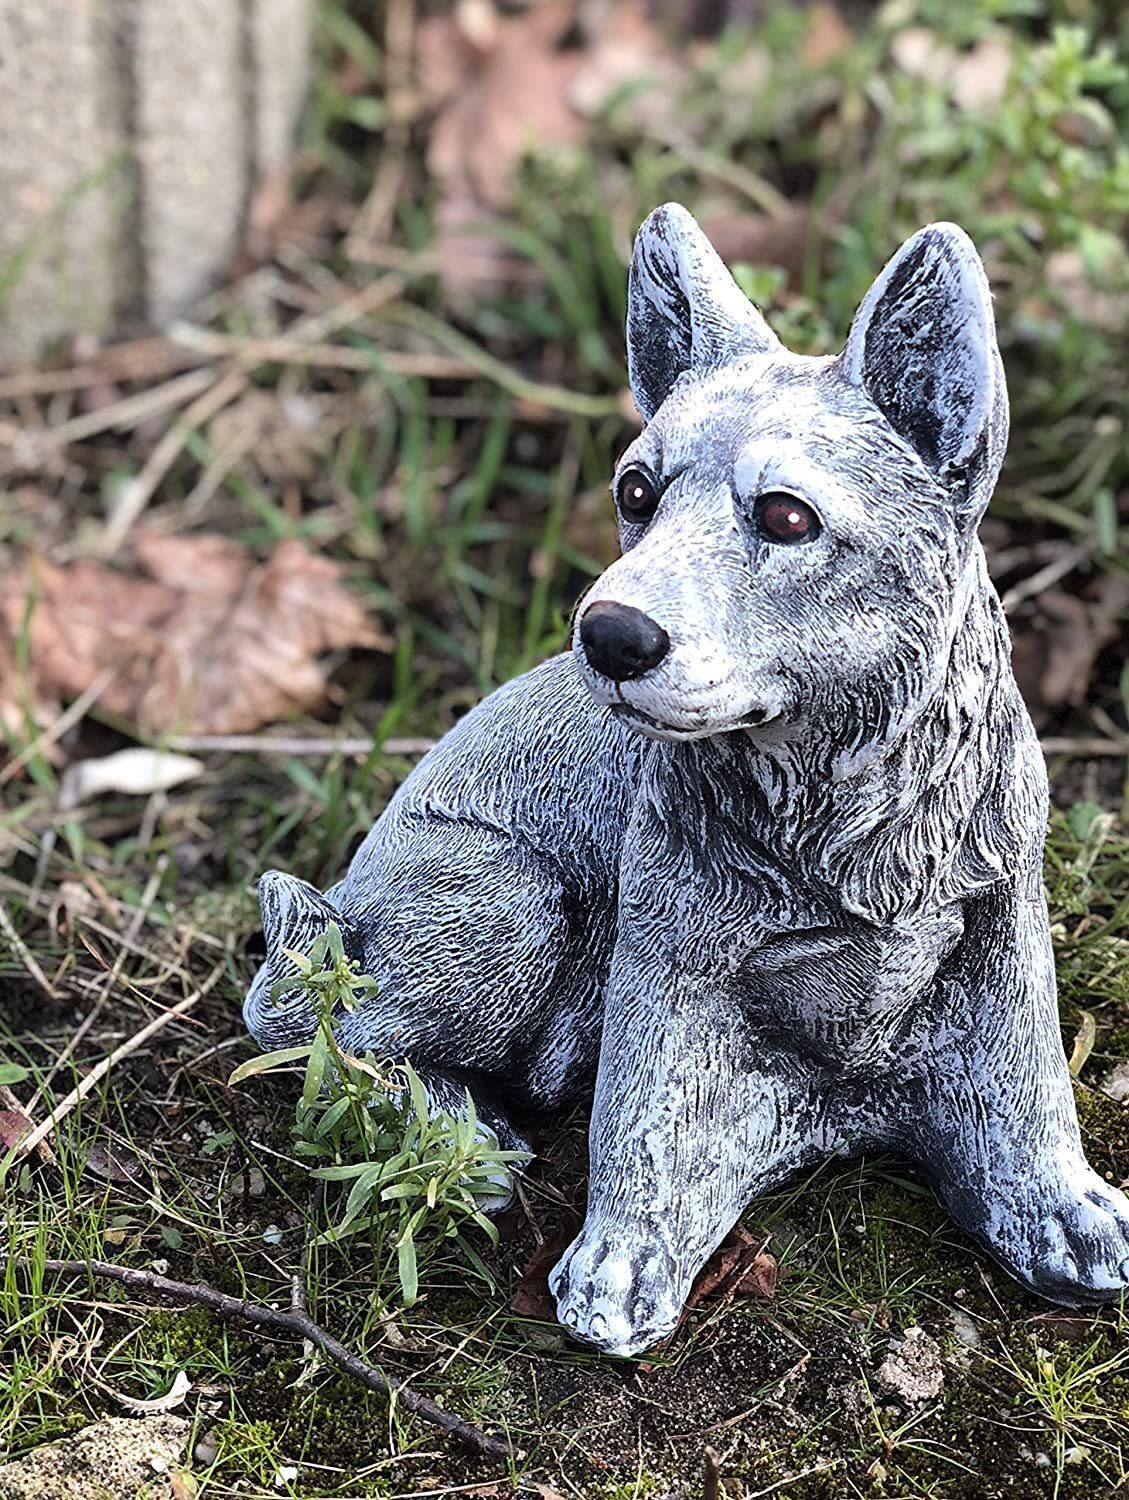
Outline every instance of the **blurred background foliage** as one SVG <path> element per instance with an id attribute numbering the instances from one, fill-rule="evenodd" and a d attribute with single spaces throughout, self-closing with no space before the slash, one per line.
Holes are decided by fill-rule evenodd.
<path id="1" fill-rule="evenodd" d="M 328 4 L 320 33 L 324 65 L 306 140 L 321 187 L 329 174 L 345 199 L 364 197 L 392 145 L 403 166 L 387 238 L 432 271 L 412 279 L 412 302 L 530 375 L 600 398 L 623 391 L 624 276 L 633 229 L 654 204 L 673 197 L 692 208 L 787 344 L 810 353 L 837 351 L 868 284 L 900 240 L 929 219 L 955 219 L 976 239 L 992 281 L 1014 416 L 1011 449 L 985 540 L 1006 562 L 1066 564 L 1067 592 L 1083 603 L 1064 620 L 1059 596 L 1017 604 L 1012 625 L 1031 636 L 1016 665 L 1042 727 L 1059 724 L 1095 690 L 1103 711 L 1122 723 L 1125 687 L 1113 669 L 1126 644 L 1113 623 L 1125 613 L 1129 490 L 1129 251 L 1129 70 L 1123 7 L 1062 0 L 891 0 L 884 5 L 743 6 L 592 4 L 497 8 L 466 4 L 417 22 L 415 79 L 405 103 L 390 81 L 391 54 L 354 9 Z M 560 489 L 562 447 L 543 433 L 499 436 L 523 419 L 520 399 L 473 432 L 404 391 L 385 425 L 362 441 L 370 488 L 416 469 L 404 492 L 408 546 L 440 544 L 475 633 L 497 606 L 497 651 L 478 658 L 480 687 L 523 667 L 556 641 L 578 578 L 608 559 L 610 544 L 594 498 L 632 427 L 622 402 L 604 418 L 583 412 L 569 433 L 575 479 Z M 487 513 L 512 518 L 506 495 L 519 499 L 528 549 L 525 568 L 487 548 L 472 564 L 461 543 Z M 458 447 L 457 477 L 441 496 L 419 468 L 439 475 Z M 556 588 L 538 572 L 556 561 Z M 467 109 L 468 74 L 480 107 Z M 450 150 L 451 128 L 470 136 Z"/>

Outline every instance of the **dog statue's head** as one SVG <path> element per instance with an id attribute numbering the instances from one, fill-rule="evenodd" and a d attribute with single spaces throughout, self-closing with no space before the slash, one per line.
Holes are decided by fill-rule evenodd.
<path id="1" fill-rule="evenodd" d="M 976 525 L 992 493 L 1007 442 L 1007 400 L 987 281 L 975 248 L 961 229 L 947 223 L 925 227 L 904 244 L 872 286 L 856 315 L 844 352 L 837 358 L 800 357 L 786 350 L 742 293 L 688 211 L 671 203 L 654 211 L 638 232 L 630 274 L 627 337 L 631 387 L 646 426 L 621 459 L 613 482 L 624 555 L 594 584 L 577 613 L 573 645 L 588 690 L 632 727 L 659 739 L 691 739 L 743 728 L 767 738 L 809 730 L 855 744 L 884 735 L 941 678 L 966 600 Z"/>

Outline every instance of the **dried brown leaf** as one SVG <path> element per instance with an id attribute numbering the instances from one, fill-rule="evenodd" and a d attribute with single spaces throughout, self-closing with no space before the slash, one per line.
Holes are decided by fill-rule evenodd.
<path id="1" fill-rule="evenodd" d="M 623 99 L 623 114 L 637 130 L 668 126 L 672 100 L 688 72 L 685 58 L 678 57 L 653 18 L 653 8 L 637 0 L 618 0 L 595 33 L 569 89 L 569 101 L 586 120 L 598 116 L 619 94 Z"/>
<path id="2" fill-rule="evenodd" d="M 1086 598 L 1052 588 L 1038 594 L 1038 616 L 1013 621 L 1013 669 L 1036 726 L 1041 728 L 1063 707 L 1078 707 L 1085 702 L 1099 652 L 1117 638 L 1129 606 L 1129 579 L 1113 573 L 1102 575 Z"/>
<path id="3" fill-rule="evenodd" d="M 26 1115 L 14 1110 L 1 1110 L 0 1115 L 0 1157 L 18 1149 L 21 1141 L 33 1128 L 32 1122 Z"/>
<path id="4" fill-rule="evenodd" d="M 801 47 L 802 58 L 809 67 L 818 68 L 825 66 L 846 52 L 853 45 L 853 35 L 838 6 L 831 0 L 818 0 L 809 10 L 808 25 Z"/>
<path id="5" fill-rule="evenodd" d="M 323 701 L 327 683 L 321 655 L 353 646 L 387 650 L 391 642 L 377 630 L 361 603 L 344 586 L 337 563 L 311 554 L 298 541 L 286 540 L 266 562 L 258 562 L 240 544 L 219 536 L 172 537 L 139 532 L 133 554 L 143 573 L 118 571 L 98 562 L 82 561 L 60 566 L 36 558 L 0 589 L 0 638 L 16 639 L 31 594 L 30 659 L 35 691 L 59 699 L 75 698 L 108 669 L 113 674 L 99 701 L 101 709 L 137 724 L 147 732 L 237 733 L 315 708 Z"/>
<path id="6" fill-rule="evenodd" d="M 767 1250 L 767 1237 L 754 1235 L 742 1224 L 738 1224 L 699 1274 L 686 1303 L 687 1310 L 693 1309 L 716 1294 L 726 1304 L 738 1296 L 749 1296 L 771 1301 L 775 1294 L 779 1277 L 778 1261 Z"/>
<path id="7" fill-rule="evenodd" d="M 426 91 L 444 100 L 431 130 L 427 166 L 440 188 L 436 253 L 444 283 L 455 292 L 473 290 L 506 278 L 508 255 L 489 234 L 489 219 L 511 205 L 517 166 L 533 146 L 574 144 L 583 138 L 585 125 L 570 103 L 569 94 L 580 64 L 580 52 L 561 45 L 575 17 L 575 7 L 564 0 L 547 0 L 522 14 L 499 19 L 484 49 L 471 45 L 457 23 L 446 17 L 431 18 L 420 25 L 417 58 Z"/>
<path id="8" fill-rule="evenodd" d="M 517 1316 L 548 1322 L 555 1320 L 555 1304 L 548 1285 L 548 1276 L 575 1235 L 575 1228 L 563 1228 L 544 1241 L 533 1254 L 517 1281 L 511 1296 L 510 1309 Z"/>

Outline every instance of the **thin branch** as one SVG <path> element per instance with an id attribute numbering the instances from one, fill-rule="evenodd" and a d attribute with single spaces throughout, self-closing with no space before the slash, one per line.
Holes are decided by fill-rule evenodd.
<path id="1" fill-rule="evenodd" d="M 384 1373 L 345 1347 L 299 1308 L 284 1310 L 237 1298 L 202 1284 L 180 1282 L 156 1273 L 98 1261 L 68 1261 L 48 1259 L 42 1264 L 45 1272 L 52 1275 L 99 1278 L 180 1303 L 204 1306 L 221 1318 L 279 1331 L 297 1341 L 308 1341 L 344 1372 L 362 1384 L 487 1457 L 508 1460 L 519 1456 L 507 1440 L 488 1434 L 404 1384 L 394 1384 Z M 31 1270 L 31 1262 L 22 1260 L 23 1268 Z"/>
<path id="2" fill-rule="evenodd" d="M 118 551 L 125 538 L 176 461 L 192 434 L 204 426 L 215 414 L 242 394 L 248 386 L 248 376 L 242 370 L 228 370 L 198 396 L 169 428 L 151 452 L 139 474 L 124 486 L 106 524 L 100 549 L 102 556 L 111 556 Z"/>
<path id="3" fill-rule="evenodd" d="M 370 350 L 347 344 L 309 343 L 283 335 L 267 337 L 232 336 L 178 322 L 170 331 L 170 336 L 177 344 L 216 359 L 235 359 L 246 365 L 277 364 L 342 369 L 377 375 L 383 370 L 407 377 L 458 380 L 470 379 L 481 373 L 477 364 L 458 355 L 377 350 Z"/>
<path id="4" fill-rule="evenodd" d="M 96 1065 L 19 1144 L 20 1155 L 26 1155 L 44 1139 L 53 1133 L 57 1126 L 91 1091 L 116 1064 L 135 1051 L 170 1022 L 186 1013 L 212 988 L 224 971 L 225 965 L 221 962 L 202 985 L 175 1005 L 163 1011 Z"/>
<path id="5" fill-rule="evenodd" d="M 25 435 L 26 442 L 34 446 L 37 453 L 54 451 L 68 444 L 79 442 L 111 429 L 131 429 L 142 421 L 183 405 L 215 382 L 214 370 L 209 368 L 192 370 L 162 384 L 131 395 L 98 410 L 75 417 L 57 427 L 32 435 Z"/>
<path id="6" fill-rule="evenodd" d="M 84 716 L 117 674 L 117 668 L 108 667 L 99 674 L 65 711 L 59 714 L 53 722 L 0 769 L 0 788 L 23 769 L 26 764 L 54 744 L 75 724 Z"/>
<path id="7" fill-rule="evenodd" d="M 1090 757 L 1129 757 L 1129 737 L 1119 740 L 1084 737 L 1073 738 L 1067 737 L 1049 737 L 1039 740 L 1044 755 L 1063 755 L 1081 758 Z"/>
<path id="8" fill-rule="evenodd" d="M 4 903 L 0 900 L 0 930 L 13 952 L 20 960 L 27 971 L 49 998 L 53 1000 L 57 998 L 55 989 L 26 944 L 15 929 Z"/>
<path id="9" fill-rule="evenodd" d="M 348 738 L 233 734 L 229 735 L 185 735 L 172 737 L 167 742 L 170 749 L 186 753 L 230 753 L 275 754 L 314 757 L 323 757 L 338 754 L 349 757 L 366 757 L 373 752 L 374 740 L 362 737 Z M 424 738 L 389 738 L 380 747 L 382 754 L 392 756 L 410 756 L 426 754 L 437 742 Z"/>

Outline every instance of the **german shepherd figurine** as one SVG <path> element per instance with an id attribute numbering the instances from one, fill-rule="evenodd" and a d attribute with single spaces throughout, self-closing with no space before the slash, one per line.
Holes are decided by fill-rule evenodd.
<path id="1" fill-rule="evenodd" d="M 1062 1305 L 1098 1304 L 1129 1290 L 1129 1202 L 1085 1162 L 1060 1034 L 1041 862 L 1048 794 L 1040 750 L 1010 669 L 1008 637 L 976 533 L 1004 455 L 1009 416 L 988 285 L 974 245 L 955 225 L 929 225 L 903 246 L 867 293 L 839 358 L 796 357 L 781 346 L 684 208 L 667 204 L 641 226 L 631 264 L 627 332 L 631 386 L 646 426 L 621 459 L 614 484 L 623 551 L 578 607 L 571 650 L 499 689 L 458 724 L 408 778 L 328 894 L 274 871 L 261 884 L 268 958 L 246 998 L 246 1024 L 265 1049 L 308 1038 L 314 1024 L 300 997 L 269 1003 L 270 985 L 292 971 L 281 949 L 306 946 L 332 919 L 379 994 L 339 1021 L 345 1048 L 411 1059 L 437 1108 L 459 1109 L 465 1085 L 503 1146 L 524 1146 L 505 1110 L 556 1108 L 595 1087 L 587 1221 L 551 1276 L 561 1320 L 578 1339 L 620 1356 L 644 1351 L 674 1329 L 696 1273 L 753 1197 L 832 1152 L 884 1149 L 921 1165 L 957 1223 L 1027 1287 Z"/>

